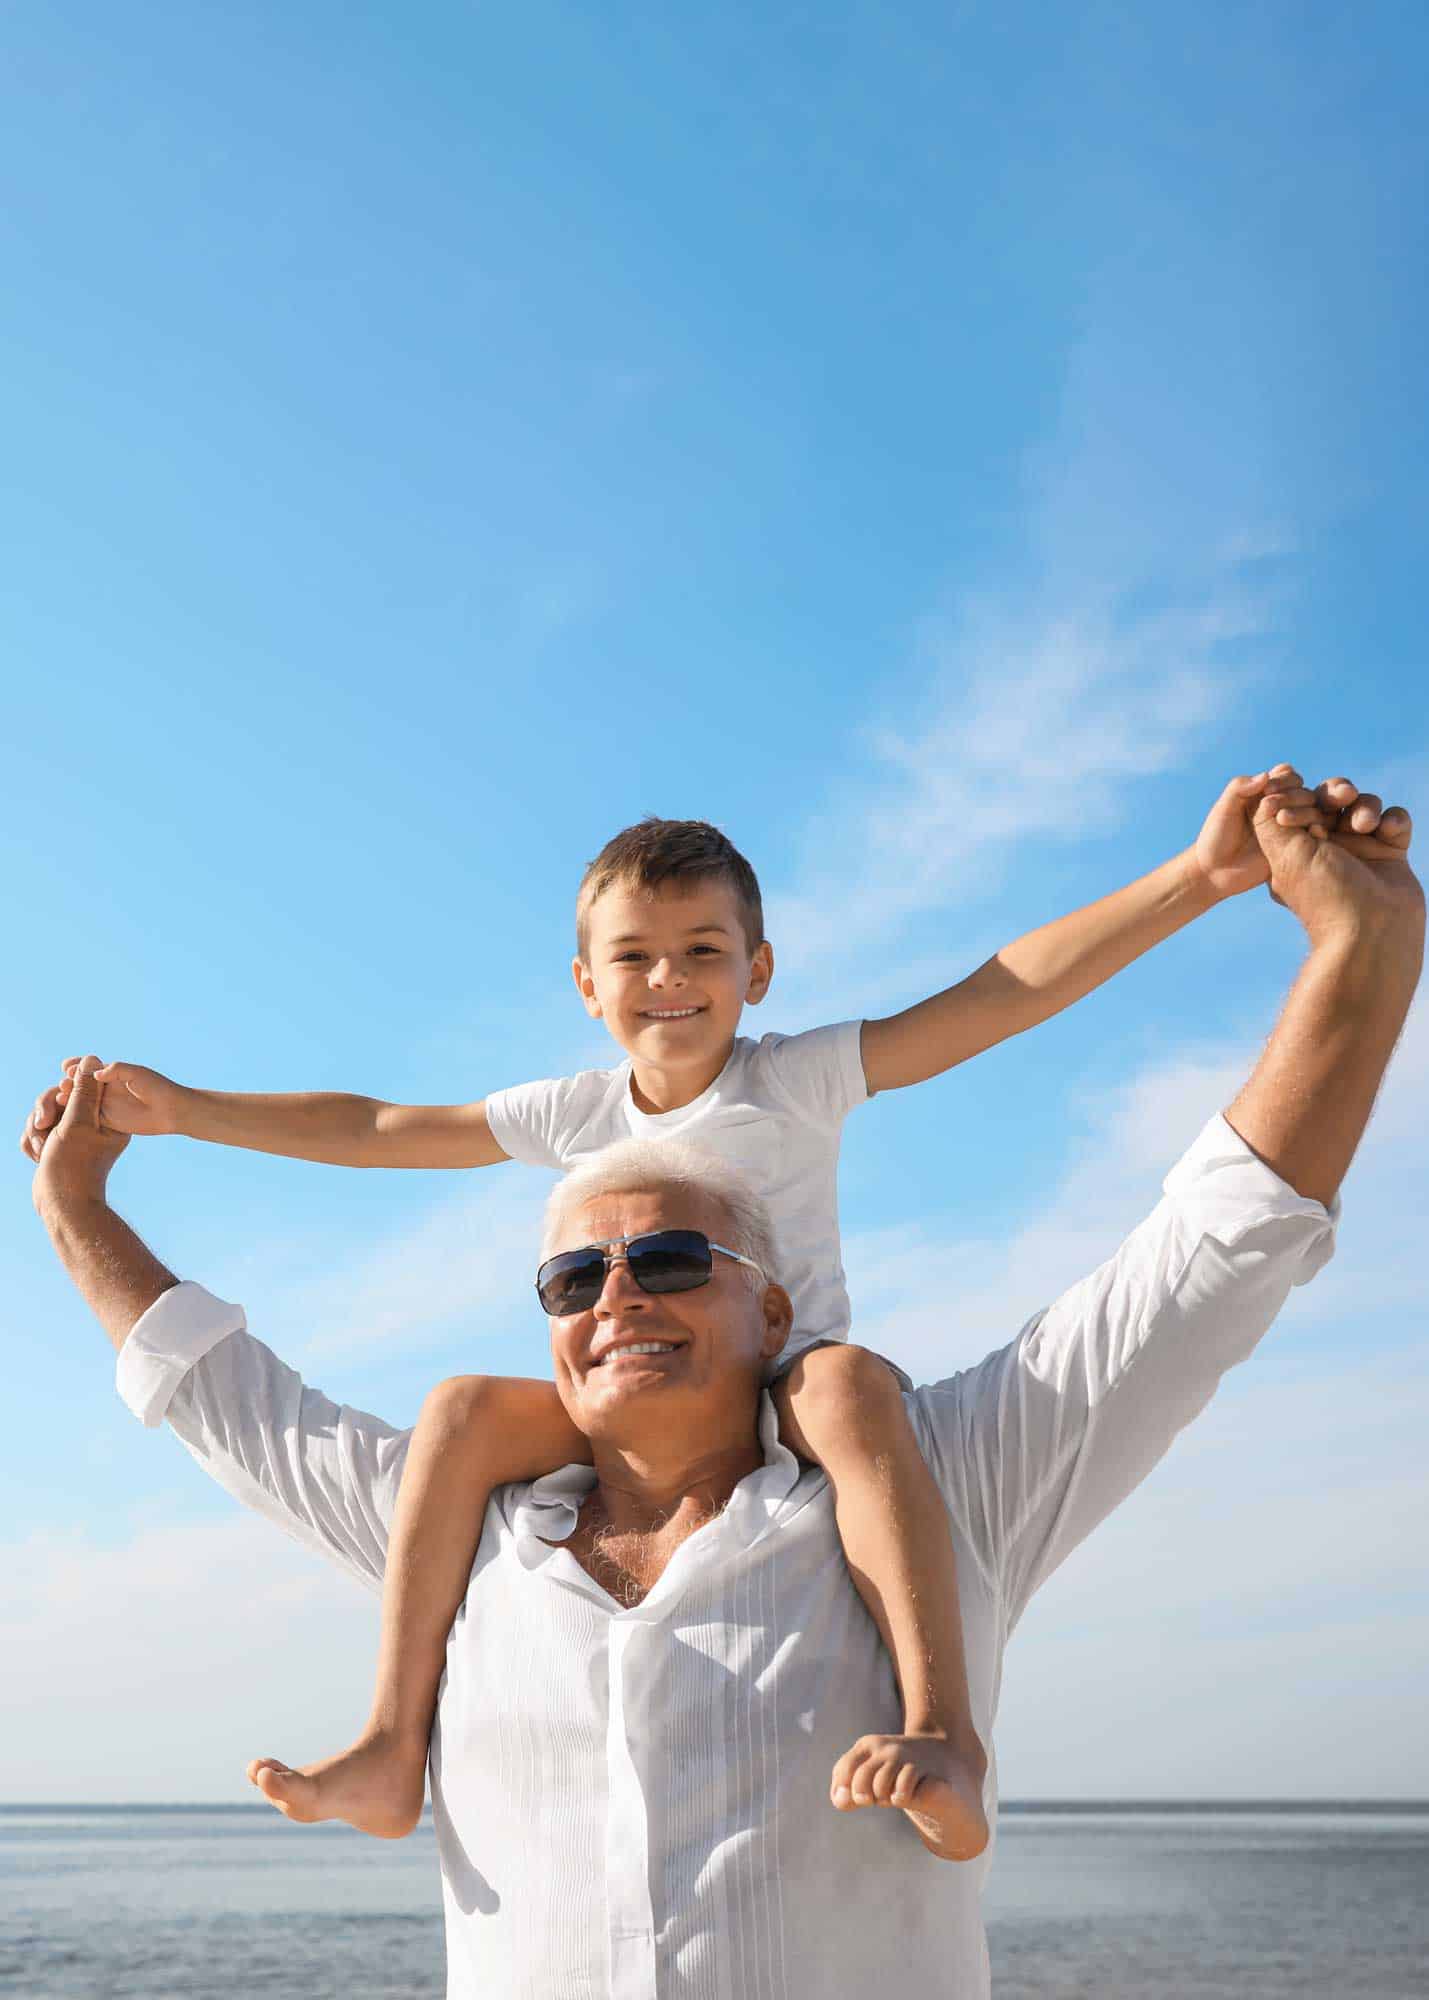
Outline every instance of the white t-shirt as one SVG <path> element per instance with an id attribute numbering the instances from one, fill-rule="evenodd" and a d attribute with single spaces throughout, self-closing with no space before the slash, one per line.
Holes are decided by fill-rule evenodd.
<path id="1" fill-rule="evenodd" d="M 837 1211 L 837 1162 L 843 1119 L 868 1094 L 860 1054 L 861 1022 L 852 1021 L 791 1036 L 769 1034 L 757 1042 L 740 1036 L 723 1070 L 697 1099 L 673 1111 L 655 1115 L 639 1112 L 631 1096 L 631 1062 L 499 1090 L 484 1101 L 491 1133 L 506 1154 L 524 1163 L 571 1170 L 622 1139 L 678 1137 L 716 1154 L 743 1170 L 769 1208 L 778 1257 L 776 1277 L 793 1298 L 794 1328 L 780 1361 L 814 1342 L 849 1338 L 850 1309 L 841 1261 Z"/>

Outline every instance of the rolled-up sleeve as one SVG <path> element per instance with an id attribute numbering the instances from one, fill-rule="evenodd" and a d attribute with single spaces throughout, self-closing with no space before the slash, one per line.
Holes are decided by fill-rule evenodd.
<path id="1" fill-rule="evenodd" d="M 372 1588 L 380 1590 L 392 1514 L 410 1435 L 358 1410 L 332 1403 L 247 1331 L 243 1310 L 186 1281 L 165 1292 L 135 1323 L 118 1355 L 116 1380 L 121 1397 L 146 1426 L 169 1425 L 206 1472 L 235 1497 Z"/>
<path id="2" fill-rule="evenodd" d="M 1182 1428 L 1206 1406 L 1225 1372 L 1248 1357 L 1294 1288 L 1312 1278 L 1332 1255 L 1338 1211 L 1299 1196 L 1249 1149 L 1222 1117 L 1216 1117 L 1165 1179 L 1163 1200 L 1111 1258 L 1028 1323 L 1016 1340 L 969 1371 L 916 1392 L 910 1409 L 925 1455 L 969 1541 L 998 1587 L 1009 1630 L 1034 1592 L 1074 1547 L 1152 1470 Z"/>

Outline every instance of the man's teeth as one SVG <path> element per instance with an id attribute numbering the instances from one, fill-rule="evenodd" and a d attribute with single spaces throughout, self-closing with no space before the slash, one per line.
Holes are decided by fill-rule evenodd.
<path id="1" fill-rule="evenodd" d="M 619 1354 L 649 1354 L 673 1351 L 676 1343 L 654 1342 L 643 1342 L 624 1345 L 603 1355 L 599 1365 Z"/>

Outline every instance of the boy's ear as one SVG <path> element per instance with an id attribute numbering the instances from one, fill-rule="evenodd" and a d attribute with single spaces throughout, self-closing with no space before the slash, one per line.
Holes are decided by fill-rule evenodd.
<path id="1" fill-rule="evenodd" d="M 572 962 L 572 972 L 577 988 L 587 1012 L 594 1019 L 601 1019 L 602 1011 L 588 967 L 580 957 L 576 956 Z"/>
<path id="2" fill-rule="evenodd" d="M 774 970 L 773 948 L 767 940 L 763 940 L 757 948 L 751 961 L 751 969 L 744 1004 L 757 1005 L 764 998 L 772 981 Z"/>

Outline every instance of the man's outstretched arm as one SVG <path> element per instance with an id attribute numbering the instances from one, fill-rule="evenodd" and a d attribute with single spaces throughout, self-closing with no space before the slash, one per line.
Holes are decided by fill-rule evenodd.
<path id="1" fill-rule="evenodd" d="M 244 1313 L 192 1283 L 179 1283 L 108 1205 L 105 1182 L 127 1140 L 101 1127 L 94 1058 L 87 1058 L 76 1088 L 43 1148 L 34 1186 L 34 1202 L 70 1275 L 119 1351 L 118 1380 L 124 1399 L 146 1425 L 166 1420 L 206 1471 L 236 1498 L 373 1587 L 380 1583 L 407 1435 L 364 1413 L 331 1403 L 246 1331 Z"/>
<path id="2" fill-rule="evenodd" d="M 1227 1121 L 1261 1159 L 1300 1194 L 1327 1204 L 1334 1198 L 1362 1138 L 1390 1057 L 1399 1038 L 1422 969 L 1425 915 L 1424 894 L 1407 861 L 1412 828 L 1409 814 L 1337 778 L 1320 787 L 1318 798 L 1334 830 L 1279 825 L 1272 797 L 1261 802 L 1254 826 L 1271 870 L 1270 891 L 1303 922 L 1311 950 L 1253 1074 L 1225 1114 Z"/>
<path id="3" fill-rule="evenodd" d="M 997 1576 L 1010 1621 L 1057 1565 L 1145 1477 L 1211 1397 L 1224 1374 L 1249 1356 L 1295 1286 L 1311 1278 L 1333 1251 L 1332 1200 L 1363 1131 L 1411 999 L 1423 952 L 1423 896 L 1408 866 L 1409 817 L 1337 780 L 1325 789 L 1327 830 L 1320 837 L 1278 823 L 1273 799 L 1262 808 L 1259 831 L 1271 863 L 1271 890 L 1307 928 L 1310 953 L 1255 1073 L 1223 1117 L 1215 1117 L 1166 1179 L 1164 1198 L 1105 1263 L 1069 1289 L 980 1368 L 918 1393 L 916 1409 L 930 1463 L 986 1568 Z"/>

